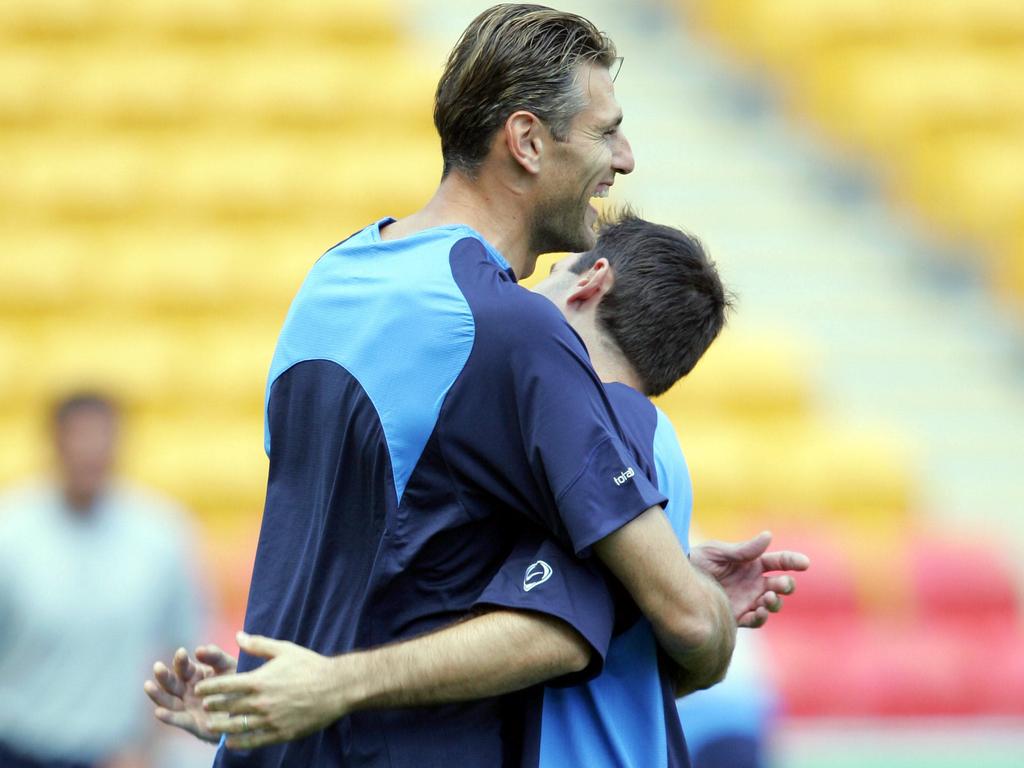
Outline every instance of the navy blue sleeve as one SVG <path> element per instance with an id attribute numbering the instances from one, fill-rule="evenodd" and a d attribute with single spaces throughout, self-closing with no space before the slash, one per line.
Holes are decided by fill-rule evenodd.
<path id="1" fill-rule="evenodd" d="M 439 442 L 466 509 L 483 507 L 513 514 L 542 529 L 579 556 L 587 556 L 592 545 L 665 499 L 631 453 L 604 389 L 592 367 L 584 345 L 552 302 L 515 284 L 509 275 L 489 264 L 480 242 L 469 238 L 452 247 L 451 267 L 475 320 L 472 352 L 447 397 L 438 426 Z"/>
<path id="2" fill-rule="evenodd" d="M 583 343 L 549 301 L 535 296 L 532 319 L 523 330 L 533 332 L 512 346 L 509 367 L 522 439 L 534 476 L 551 487 L 558 515 L 576 554 L 585 555 L 593 544 L 621 527 L 650 507 L 665 503 L 666 499 L 642 471 L 623 439 L 603 386 L 593 369 Z"/>
<path id="3" fill-rule="evenodd" d="M 603 667 L 615 620 L 615 608 L 602 568 L 594 559 L 580 560 L 546 536 L 531 532 L 523 535 L 504 564 L 476 602 L 474 608 L 493 607 L 537 612 L 561 619 L 574 628 L 591 646 L 591 662 L 584 671 L 544 683 L 557 686 L 577 685 L 599 674 Z"/>

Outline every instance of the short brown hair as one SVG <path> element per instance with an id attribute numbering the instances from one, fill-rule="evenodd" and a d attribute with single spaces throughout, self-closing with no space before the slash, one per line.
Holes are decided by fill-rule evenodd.
<path id="1" fill-rule="evenodd" d="M 678 229 L 645 221 L 628 208 L 604 221 L 595 248 L 579 256 L 569 268 L 574 274 L 582 274 L 602 258 L 607 259 L 613 271 L 614 283 L 597 308 L 598 324 L 611 338 L 640 378 L 644 394 L 654 396 L 664 393 L 679 379 L 689 373 L 723 328 L 733 299 L 723 286 L 716 268 L 698 239 Z"/>
<path id="2" fill-rule="evenodd" d="M 436 92 L 434 122 L 441 139 L 445 175 L 454 168 L 472 175 L 486 157 L 492 136 L 513 112 L 526 109 L 544 122 L 557 140 L 566 140 L 571 119 L 584 107 L 583 95 L 575 83 L 578 65 L 588 62 L 611 68 L 616 56 L 614 45 L 592 22 L 580 16 L 537 5 L 501 3 L 483 12 L 469 25 L 450 54 Z"/>

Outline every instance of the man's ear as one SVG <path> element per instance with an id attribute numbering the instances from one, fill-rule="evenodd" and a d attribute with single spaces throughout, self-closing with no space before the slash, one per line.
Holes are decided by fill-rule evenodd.
<path id="1" fill-rule="evenodd" d="M 521 109 L 509 116 L 504 125 L 504 134 L 506 145 L 512 157 L 527 173 L 536 174 L 540 172 L 541 158 L 545 136 L 545 129 L 542 122 L 532 113 Z"/>
<path id="2" fill-rule="evenodd" d="M 592 267 L 582 274 L 566 300 L 567 305 L 576 309 L 582 309 L 589 304 L 597 305 L 614 285 L 614 276 L 613 271 L 607 259 L 601 258 L 596 261 Z"/>

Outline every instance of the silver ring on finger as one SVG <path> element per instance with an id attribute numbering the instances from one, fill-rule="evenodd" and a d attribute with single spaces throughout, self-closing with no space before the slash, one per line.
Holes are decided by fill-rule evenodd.
<path id="1" fill-rule="evenodd" d="M 248 722 L 248 718 L 247 714 L 242 714 L 242 725 L 243 731 L 247 732 L 249 729 Z"/>

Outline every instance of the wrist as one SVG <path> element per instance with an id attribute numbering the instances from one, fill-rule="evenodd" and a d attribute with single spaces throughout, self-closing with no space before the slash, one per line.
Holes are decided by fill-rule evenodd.
<path id="1" fill-rule="evenodd" d="M 366 676 L 358 674 L 359 660 L 360 653 L 349 653 L 327 659 L 329 665 L 327 677 L 330 681 L 327 690 L 327 698 L 330 708 L 330 713 L 336 719 L 363 708 L 369 697 Z"/>

